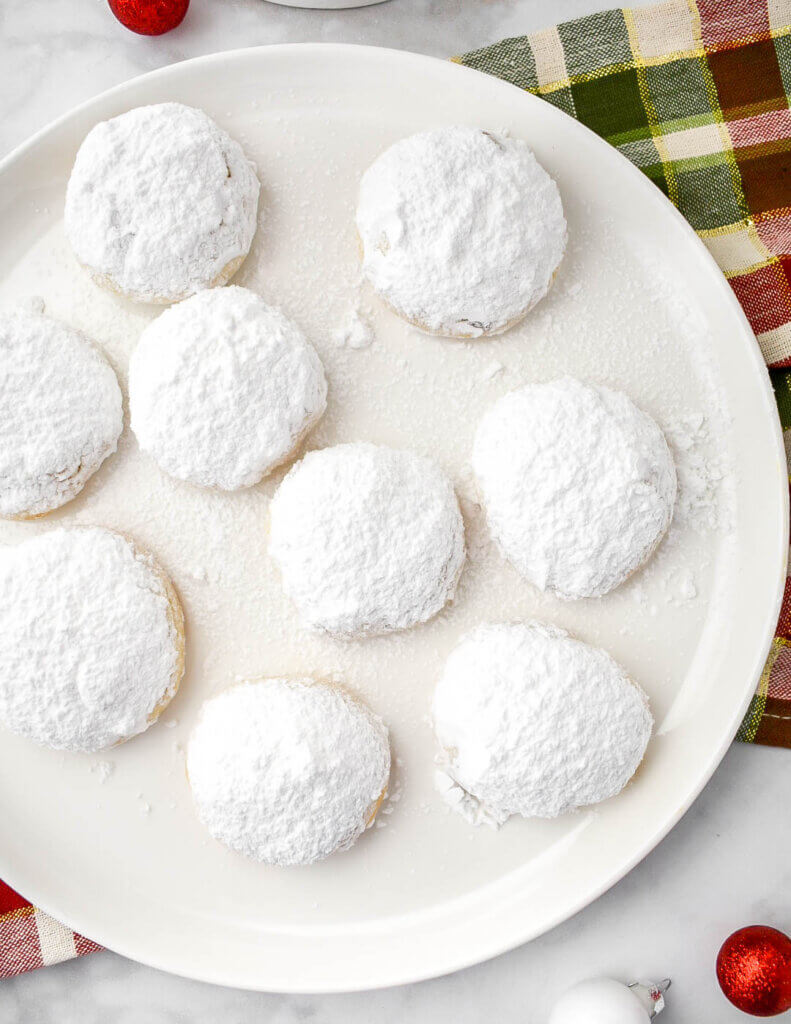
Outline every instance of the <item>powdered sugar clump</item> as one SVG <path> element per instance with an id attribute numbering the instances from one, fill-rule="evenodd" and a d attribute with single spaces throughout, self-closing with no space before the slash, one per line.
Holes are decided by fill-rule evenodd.
<path id="1" fill-rule="evenodd" d="M 678 496 L 675 518 L 677 523 L 698 530 L 729 530 L 732 526 L 732 483 L 730 466 L 727 454 L 715 443 L 707 417 L 698 411 L 675 417 L 666 425 L 666 436 L 672 448 L 678 477 Z"/>
<path id="2" fill-rule="evenodd" d="M 333 333 L 333 340 L 338 347 L 358 350 L 368 348 L 374 340 L 374 333 L 371 326 L 360 314 L 357 310 L 352 310 L 343 322 Z"/>
<path id="3" fill-rule="evenodd" d="M 115 769 L 114 763 L 109 761 L 102 760 L 97 762 L 91 766 L 90 771 L 97 777 L 99 784 L 104 785 L 112 775 Z"/>
<path id="4" fill-rule="evenodd" d="M 485 415 L 476 433 L 472 462 L 482 492 L 490 530 L 506 556 L 533 585 L 569 599 L 604 595 L 621 583 L 649 558 L 671 523 L 676 492 L 676 476 L 672 457 L 659 426 L 624 394 L 567 377 L 545 384 L 525 386 L 501 398 Z"/>
<path id="5" fill-rule="evenodd" d="M 482 805 L 481 813 L 498 823 L 511 814 L 548 818 L 615 796 L 631 778 L 643 758 L 653 725 L 646 697 L 607 652 L 575 640 L 558 628 L 533 622 L 522 624 L 481 626 L 466 636 L 449 656 L 434 696 L 433 710 L 436 735 L 448 759 L 444 774 Z M 454 787 L 441 783 L 446 793 Z"/>
<path id="6" fill-rule="evenodd" d="M 362 176 L 357 212 L 357 227 L 363 246 L 363 273 L 396 312 L 429 332 L 456 337 L 471 337 L 502 332 L 517 321 L 546 294 L 566 246 L 566 224 L 557 187 L 524 142 L 472 127 L 451 126 L 405 138 L 386 150 Z"/>
<path id="7" fill-rule="evenodd" d="M 309 626 L 339 635 L 358 636 L 404 629 L 433 617 L 453 595 L 465 558 L 463 522 L 451 482 L 434 462 L 411 453 L 363 443 L 352 443 L 310 453 L 288 473 L 271 502 L 270 553 L 281 569 L 284 588 Z"/>
<path id="8" fill-rule="evenodd" d="M 389 733 L 379 717 L 339 688 L 307 680 L 279 678 L 240 683 L 206 703 L 189 745 L 186 766 L 199 817 L 215 839 L 256 860 L 282 866 L 311 863 L 350 846 L 373 820 L 387 786 L 390 769 Z"/>
<path id="9" fill-rule="evenodd" d="M 175 693 L 183 671 L 183 623 L 180 605 L 169 583 L 150 558 L 122 536 L 101 528 L 57 529 L 0 552 L 0 720 L 9 730 L 58 749 L 90 752 L 104 749 L 145 730 Z"/>
<path id="10" fill-rule="evenodd" d="M 152 454 L 161 467 L 176 478 L 229 490 L 253 485 L 288 457 L 325 410 L 327 387 L 320 358 L 294 323 L 247 289 L 231 286 L 202 292 L 164 312 L 145 329 L 131 358 L 129 379 L 131 424 L 142 449 Z"/>
<path id="11" fill-rule="evenodd" d="M 121 394 L 114 372 L 99 351 L 80 333 L 45 316 L 22 312 L 0 317 L 0 516 L 25 517 L 43 514 L 64 504 L 76 495 L 109 454 L 115 452 L 123 424 Z"/>
<path id="12" fill-rule="evenodd" d="M 249 251 L 255 230 L 259 185 L 255 172 L 239 146 L 202 111 L 173 102 L 137 108 L 95 126 L 81 145 L 67 186 L 64 227 L 77 259 L 101 282 L 141 302 L 173 302 L 230 278 Z"/>

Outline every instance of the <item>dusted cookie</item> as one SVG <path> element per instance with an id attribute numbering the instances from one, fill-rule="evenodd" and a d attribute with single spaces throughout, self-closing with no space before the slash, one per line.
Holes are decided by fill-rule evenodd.
<path id="1" fill-rule="evenodd" d="M 108 455 L 115 452 L 123 424 L 121 394 L 114 372 L 101 353 L 80 333 L 45 316 L 21 313 L 0 316 L 0 517 L 27 518 L 43 515 L 74 498 Z"/>
<path id="2" fill-rule="evenodd" d="M 64 217 L 66 234 L 78 261 L 87 268 L 98 283 L 139 302 L 166 303 L 180 300 L 202 289 L 225 284 L 238 269 L 248 252 L 255 232 L 259 185 L 254 169 L 239 146 L 203 111 L 174 102 L 136 108 L 93 127 L 79 149 L 68 184 Z"/>
<path id="3" fill-rule="evenodd" d="M 94 528 L 58 529 L 0 551 L 0 722 L 13 732 L 56 749 L 89 752 L 111 747 L 147 729 L 175 695 L 184 671 L 184 634 L 182 609 L 172 584 L 152 558 L 128 539 L 107 529 Z"/>
<path id="4" fill-rule="evenodd" d="M 433 711 L 436 735 L 447 759 L 447 774 L 494 819 L 501 822 L 511 815 L 548 818 L 607 799 L 619 793 L 640 765 L 651 733 L 652 719 L 645 696 L 607 652 L 574 639 L 557 627 L 534 623 L 482 626 L 465 636 L 449 657 L 434 696 Z"/>
<path id="5" fill-rule="evenodd" d="M 670 525 L 676 496 L 676 474 L 672 456 L 659 426 L 623 393 L 566 377 L 549 383 L 525 386 L 502 397 L 483 417 L 475 437 L 472 460 L 492 534 L 505 556 L 533 585 L 568 599 L 605 595 L 624 581 L 650 557 Z"/>
<path id="6" fill-rule="evenodd" d="M 339 636 L 356 637 L 405 629 L 434 616 L 453 596 L 465 557 L 463 523 L 451 482 L 434 462 L 411 453 L 364 443 L 352 443 L 308 453 L 286 476 L 271 502 L 270 552 L 282 572 L 283 586 L 308 626 Z"/>
<path id="7" fill-rule="evenodd" d="M 232 490 L 253 485 L 291 455 L 325 410 L 327 387 L 318 355 L 293 322 L 245 288 L 231 286 L 202 292 L 164 312 L 145 329 L 130 360 L 129 384 L 131 425 L 142 449 L 150 453 L 166 473 L 200 485 Z"/>
<path id="8" fill-rule="evenodd" d="M 473 127 L 454 126 L 421 133 L 401 140 L 384 152 L 362 176 L 356 219 L 363 250 L 363 274 L 398 315 L 429 333 L 462 338 L 499 334 L 518 322 L 547 292 L 566 246 L 566 224 L 557 187 L 524 141 Z"/>
<path id="9" fill-rule="evenodd" d="M 309 680 L 275 678 L 241 683 L 205 703 L 190 742 L 187 759 L 187 771 L 198 815 L 210 834 L 233 849 L 260 862 L 279 865 L 308 864 L 350 847 L 374 818 L 386 791 L 390 769 L 389 733 L 380 718 L 341 689 Z"/>

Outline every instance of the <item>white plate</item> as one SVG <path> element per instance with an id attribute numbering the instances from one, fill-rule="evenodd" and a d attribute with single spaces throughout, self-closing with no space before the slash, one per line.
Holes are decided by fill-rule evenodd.
<path id="1" fill-rule="evenodd" d="M 505 83 L 449 63 L 383 49 L 308 45 L 251 49 L 203 58 L 153 73 L 96 98 L 39 134 L 1 165 L 0 303 L 4 306 L 41 294 L 50 312 L 85 328 L 104 346 L 122 378 L 138 331 L 157 311 L 123 304 L 94 287 L 73 263 L 60 229 L 64 189 L 76 148 L 93 123 L 139 104 L 175 99 L 204 108 L 241 141 L 258 165 L 263 183 L 262 221 L 253 252 L 238 278 L 295 316 L 317 343 L 331 379 L 331 406 L 311 445 L 363 437 L 431 453 L 454 475 L 466 513 L 470 559 L 456 605 L 419 630 L 362 644 L 335 643 L 301 634 L 265 555 L 264 520 L 276 479 L 241 495 L 212 495 L 169 480 L 140 455 L 127 430 L 120 449 L 74 503 L 39 523 L 3 524 L 0 541 L 9 544 L 61 523 L 94 522 L 124 529 L 152 548 L 169 569 L 184 599 L 189 629 L 189 675 L 163 724 L 103 757 L 64 757 L 3 733 L 0 749 L 0 874 L 50 913 L 121 953 L 160 968 L 225 984 L 291 992 L 369 988 L 421 979 L 482 960 L 537 935 L 574 913 L 618 880 L 668 832 L 709 778 L 734 734 L 764 662 L 779 605 L 787 543 L 786 471 L 774 402 L 757 346 L 732 292 L 700 242 L 654 186 L 607 145 L 559 111 Z M 329 337 L 354 299 L 358 257 L 352 216 L 358 175 L 386 144 L 416 130 L 450 121 L 504 128 L 527 139 L 559 183 L 570 224 L 570 247 L 552 292 L 520 328 L 492 341 L 462 343 L 423 338 L 364 296 L 379 338 L 367 351 L 340 350 Z M 658 726 L 644 765 L 628 790 L 605 805 L 552 822 L 511 821 L 500 833 L 474 829 L 444 807 L 432 788 L 432 736 L 426 718 L 434 678 L 459 633 L 482 619 L 543 617 L 611 650 L 650 694 Z M 681 439 L 682 503 L 673 531 L 645 571 L 603 601 L 564 603 L 538 595 L 501 561 L 488 543 L 465 464 L 476 420 L 491 401 L 523 380 L 546 379 L 564 371 L 623 387 L 677 439 Z M 398 800 L 353 850 L 309 869 L 272 870 L 243 860 L 207 838 L 192 812 L 181 752 L 201 701 L 241 675 L 300 671 L 338 675 L 367 698 L 392 727 Z"/>

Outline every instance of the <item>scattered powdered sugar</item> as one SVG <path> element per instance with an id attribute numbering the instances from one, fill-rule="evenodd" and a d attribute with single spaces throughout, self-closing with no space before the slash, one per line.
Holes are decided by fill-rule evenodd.
<path id="1" fill-rule="evenodd" d="M 673 452 L 678 480 L 678 495 L 676 504 L 675 521 L 678 525 L 687 525 L 697 530 L 730 530 L 732 523 L 732 511 L 729 490 L 732 483 L 729 460 L 722 448 L 714 445 L 707 417 L 702 412 L 689 412 L 671 420 L 665 427 L 665 434 Z"/>
<path id="2" fill-rule="evenodd" d="M 144 731 L 173 696 L 183 673 L 183 618 L 175 593 L 152 559 L 119 534 L 99 528 L 58 529 L 0 551 L 0 720 L 13 732 L 60 750 L 92 752 L 106 748 Z"/>
<path id="3" fill-rule="evenodd" d="M 504 396 L 485 414 L 476 433 L 472 462 L 482 493 L 490 530 L 499 547 L 522 575 L 539 588 L 569 599 L 603 595 L 619 585 L 650 557 L 671 522 L 676 492 L 676 476 L 670 451 L 658 425 L 624 394 L 566 377 L 545 384 L 528 385 Z"/>
<path id="4" fill-rule="evenodd" d="M 387 787 L 390 770 L 389 733 L 379 717 L 340 688 L 304 679 L 275 678 L 237 684 L 205 704 L 187 750 L 187 771 L 199 817 L 212 835 L 233 849 L 256 860 L 282 866 L 312 863 L 349 847 L 372 822 Z"/>
<path id="5" fill-rule="evenodd" d="M 661 584 L 665 598 L 671 605 L 680 606 L 688 604 L 696 599 L 698 595 L 698 590 L 693 571 L 689 568 L 678 568 L 667 573 L 661 580 Z M 642 593 L 638 588 L 638 593 Z"/>
<path id="6" fill-rule="evenodd" d="M 349 313 L 343 323 L 333 331 L 333 340 L 338 347 L 358 350 L 368 348 L 373 342 L 375 337 L 373 329 L 368 321 L 361 316 L 358 310 L 353 309 Z"/>
<path id="7" fill-rule="evenodd" d="M 517 321 L 546 294 L 566 246 L 566 226 L 558 188 L 523 141 L 473 127 L 451 126 L 410 136 L 389 147 L 367 170 L 361 180 L 356 220 L 363 247 L 363 273 L 377 291 L 399 315 L 429 332 L 458 338 L 501 333 Z"/>
<path id="8" fill-rule="evenodd" d="M 142 449 L 150 453 L 167 473 L 196 484 L 234 490 L 254 484 L 289 456 L 326 409 L 327 387 L 321 360 L 296 325 L 249 290 L 234 286 L 203 291 L 164 312 L 145 329 L 130 359 L 129 378 L 131 426 Z"/>
<path id="9" fill-rule="evenodd" d="M 451 482 L 435 463 L 414 453 L 355 442 L 309 453 L 286 476 L 271 502 L 270 553 L 281 570 L 284 590 L 293 599 L 306 625 L 340 636 L 360 636 L 405 629 L 433 617 L 453 595 L 465 558 L 463 521 Z"/>
<path id="10" fill-rule="evenodd" d="M 115 451 L 123 425 L 121 394 L 114 372 L 100 352 L 81 333 L 42 315 L 20 312 L 0 317 L 0 515 L 8 517 L 28 517 L 46 513 L 72 499 L 106 458 Z"/>
<path id="11" fill-rule="evenodd" d="M 91 766 L 90 770 L 97 778 L 100 785 L 104 785 L 114 772 L 114 763 L 109 761 L 103 760 L 95 763 Z"/>
<path id="12" fill-rule="evenodd" d="M 633 775 L 644 755 L 653 724 L 646 697 L 608 653 L 574 639 L 559 628 L 534 622 L 480 626 L 464 637 L 448 658 L 434 696 L 433 709 L 436 734 L 447 762 L 436 780 L 445 800 L 474 820 L 488 819 L 497 824 L 512 814 L 548 818 L 616 796 Z M 442 776 L 450 776 L 450 786 Z"/>
<path id="13" fill-rule="evenodd" d="M 259 185 L 254 169 L 239 146 L 202 111 L 175 102 L 136 108 L 92 128 L 78 151 L 66 192 L 65 229 L 76 258 L 102 283 L 142 302 L 172 302 L 229 279 L 248 253 L 255 232 Z"/>

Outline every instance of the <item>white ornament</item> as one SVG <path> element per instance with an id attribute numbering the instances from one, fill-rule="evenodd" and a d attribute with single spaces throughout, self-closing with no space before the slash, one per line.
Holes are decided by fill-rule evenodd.
<path id="1" fill-rule="evenodd" d="M 669 978 L 658 984 L 648 983 L 634 983 L 627 985 L 609 978 L 595 978 L 581 982 L 567 991 L 556 1004 L 549 1018 L 549 1024 L 648 1024 L 665 1006 L 664 995 L 670 984 Z"/>

